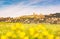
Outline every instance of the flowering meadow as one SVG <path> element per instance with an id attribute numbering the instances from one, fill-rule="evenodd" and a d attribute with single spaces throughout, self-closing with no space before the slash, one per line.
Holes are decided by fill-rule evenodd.
<path id="1" fill-rule="evenodd" d="M 0 39 L 60 39 L 60 24 L 32 24 L 34 23 L 30 24 L 17 23 L 0 23 Z"/>

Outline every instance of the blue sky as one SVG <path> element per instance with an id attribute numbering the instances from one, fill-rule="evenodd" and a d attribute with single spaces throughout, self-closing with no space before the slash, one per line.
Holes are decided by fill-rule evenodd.
<path id="1" fill-rule="evenodd" d="M 3 17 L 9 16 L 13 16 L 11 17 L 17 16 L 24 15 L 33 14 L 31 13 L 36 12 L 38 14 L 42 13 L 43 14 L 47 14 L 51 13 L 60 12 L 60 0 L 0 0 L 0 16 L 5 16 Z"/>
<path id="2" fill-rule="evenodd" d="M 60 0 L 0 0 L 0 5 L 1 7 L 4 7 L 4 6 L 14 5 L 19 3 L 23 3 L 24 5 L 30 4 L 30 6 L 47 6 L 47 5 L 60 5 Z M 31 3 L 31 4 L 30 3 Z"/>

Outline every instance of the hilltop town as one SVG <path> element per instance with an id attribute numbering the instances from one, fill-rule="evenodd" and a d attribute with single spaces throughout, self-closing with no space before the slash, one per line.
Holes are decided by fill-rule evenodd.
<path id="1" fill-rule="evenodd" d="M 32 14 L 34 15 L 26 15 L 18 17 L 13 18 L 9 17 L 3 18 L 5 17 L 0 17 L 0 22 L 15 22 L 28 23 L 45 23 L 56 24 L 60 24 L 60 13 L 51 14 L 47 15 L 40 14 L 38 15 L 34 13 Z"/>

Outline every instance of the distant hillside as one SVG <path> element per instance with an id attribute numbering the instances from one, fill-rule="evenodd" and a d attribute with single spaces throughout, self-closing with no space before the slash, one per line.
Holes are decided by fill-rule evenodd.
<path id="1" fill-rule="evenodd" d="M 56 13 L 54 14 L 44 15 L 47 17 L 55 17 L 60 18 L 60 13 Z"/>
<path id="2" fill-rule="evenodd" d="M 54 23 L 55 24 L 60 23 L 60 13 L 58 13 L 46 15 L 41 14 L 37 15 L 38 14 L 33 13 L 33 15 L 27 15 L 18 17 L 12 18 L 8 17 L 4 18 L 5 17 L 0 17 L 0 22 L 16 22 L 29 23 L 49 23 L 53 24 Z"/>

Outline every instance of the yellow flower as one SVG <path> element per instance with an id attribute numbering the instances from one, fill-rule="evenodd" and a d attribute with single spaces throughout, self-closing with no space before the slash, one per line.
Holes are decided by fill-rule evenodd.
<path id="1" fill-rule="evenodd" d="M 30 35 L 34 35 L 35 31 L 35 29 L 33 28 L 29 28 L 29 31 Z"/>
<path id="2" fill-rule="evenodd" d="M 7 36 L 9 37 L 13 35 L 13 33 L 11 32 L 7 32 L 6 35 Z"/>
<path id="3" fill-rule="evenodd" d="M 7 38 L 4 34 L 3 36 L 2 34 L 1 39 L 7 39 Z"/>
<path id="4" fill-rule="evenodd" d="M 39 36 L 39 33 L 35 33 L 33 36 L 34 38 Z"/>
<path id="5" fill-rule="evenodd" d="M 18 29 L 25 30 L 25 25 L 24 27 L 22 23 L 16 23 L 16 28 Z"/>
<path id="6" fill-rule="evenodd" d="M 60 39 L 60 37 L 56 37 L 55 39 Z"/>
<path id="7" fill-rule="evenodd" d="M 24 39 L 29 39 L 29 36 L 25 36 Z"/>
<path id="8" fill-rule="evenodd" d="M 49 35 L 48 31 L 43 31 L 42 33 L 45 35 Z"/>
<path id="9" fill-rule="evenodd" d="M 25 36 L 25 32 L 22 32 L 18 33 L 20 38 L 23 38 Z"/>
<path id="10" fill-rule="evenodd" d="M 16 38 L 17 37 L 14 33 L 12 36 L 12 38 Z"/>
<path id="11" fill-rule="evenodd" d="M 39 33 L 38 39 L 43 39 L 43 35 L 44 36 L 42 33 Z"/>
<path id="12" fill-rule="evenodd" d="M 36 27 L 41 30 L 46 30 L 45 26 L 41 24 L 40 24 Z"/>
<path id="13" fill-rule="evenodd" d="M 16 27 L 18 27 L 22 26 L 22 23 L 16 23 Z"/>
<path id="14" fill-rule="evenodd" d="M 14 30 L 18 29 L 14 26 L 11 26 L 12 31 L 13 30 Z"/>
<path id="15" fill-rule="evenodd" d="M 21 31 L 22 30 L 25 30 L 25 26 L 20 26 Z"/>
<path id="16" fill-rule="evenodd" d="M 47 39 L 54 39 L 54 35 L 50 34 L 46 36 L 49 38 Z"/>

